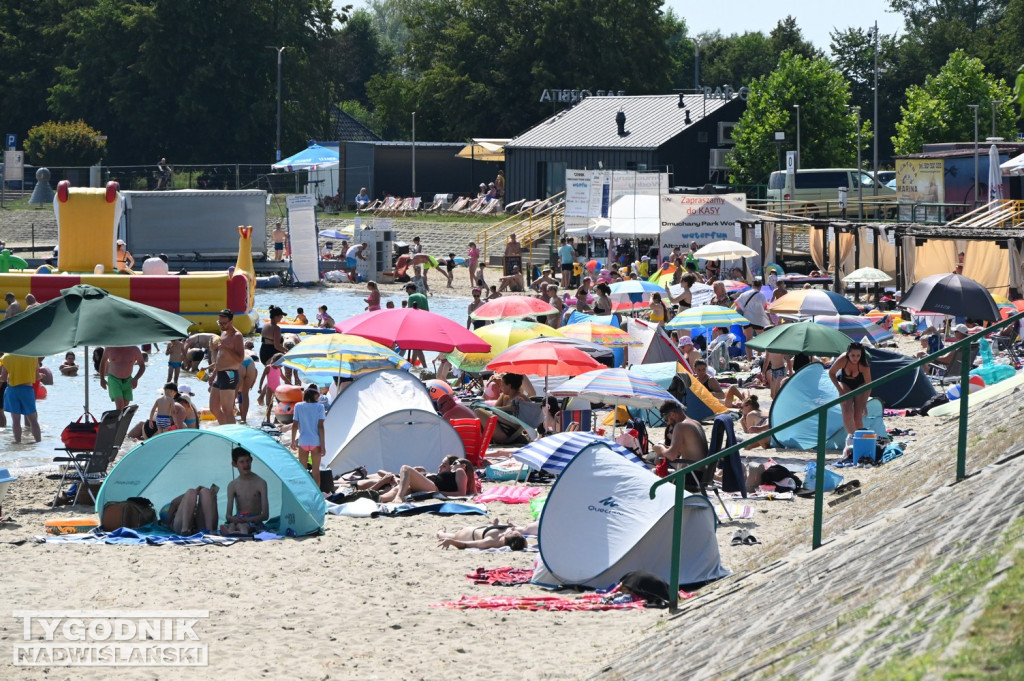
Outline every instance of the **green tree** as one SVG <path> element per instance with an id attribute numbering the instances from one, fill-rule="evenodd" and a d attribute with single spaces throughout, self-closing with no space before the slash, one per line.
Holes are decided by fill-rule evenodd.
<path id="1" fill-rule="evenodd" d="M 390 68 L 389 61 L 370 13 L 365 10 L 361 10 L 354 13 L 337 35 L 337 45 L 339 63 L 343 64 L 339 79 L 343 99 L 354 100 L 365 106 L 369 101 L 366 90 L 367 83 L 373 75 L 388 72 Z"/>
<path id="2" fill-rule="evenodd" d="M 991 104 L 994 100 L 1003 102 L 996 109 L 996 130 L 998 136 L 1014 136 L 1014 112 L 1010 101 L 1011 91 L 1003 80 L 987 74 L 981 61 L 957 49 L 938 73 L 928 77 L 922 86 L 913 86 L 907 90 L 906 105 L 902 109 L 902 118 L 897 124 L 893 143 L 897 154 L 919 153 L 925 143 L 965 141 L 974 139 L 974 111 L 968 105 L 979 105 L 979 135 L 983 140 L 990 129 L 986 122 L 990 120 Z"/>
<path id="3" fill-rule="evenodd" d="M 59 167 L 92 165 L 100 161 L 106 149 L 106 142 L 99 131 L 92 128 L 82 120 L 71 122 L 63 122 L 49 121 L 29 129 L 24 145 L 27 161 L 35 165 Z"/>
<path id="4" fill-rule="evenodd" d="M 856 157 L 856 117 L 848 107 L 850 96 L 848 84 L 825 58 L 812 59 L 786 51 L 781 54 L 778 67 L 768 75 L 753 81 L 746 108 L 733 134 L 735 145 L 730 160 L 733 181 L 740 183 L 763 183 L 779 165 L 774 138 L 775 131 L 785 131 L 787 148 L 794 149 L 796 145 L 796 105 L 800 105 L 801 168 L 854 166 Z M 870 124 L 864 120 L 862 134 L 864 141 L 870 140 Z"/>
<path id="5" fill-rule="evenodd" d="M 823 54 L 804 38 L 793 17 L 789 16 L 778 22 L 768 36 L 760 32 L 749 32 L 724 37 L 718 32 L 703 34 L 701 48 L 701 84 L 714 87 L 727 84 L 736 88 L 746 85 L 771 72 L 778 64 L 779 55 L 786 51 L 812 59 L 820 58 Z"/>
<path id="6" fill-rule="evenodd" d="M 908 59 L 902 40 L 893 35 L 879 35 L 878 46 L 878 120 L 874 120 L 874 95 L 875 53 L 872 29 L 850 28 L 843 31 L 833 31 L 830 36 L 830 47 L 833 63 L 850 85 L 852 105 L 860 106 L 862 119 L 872 120 L 872 127 L 878 131 L 880 166 L 890 165 L 893 153 L 892 138 L 907 88 L 912 84 L 923 81 L 927 74 L 921 70 L 919 65 Z M 869 168 L 871 156 L 870 151 L 864 157 Z"/>
<path id="7" fill-rule="evenodd" d="M 671 28 L 660 10 L 660 0 L 557 0 L 541 3 L 530 0 L 423 0 L 415 4 L 416 14 L 406 18 L 410 34 L 399 70 L 376 82 L 382 87 L 372 87 L 370 96 L 386 128 L 407 128 L 412 110 L 417 112 L 417 135 L 438 139 L 461 140 L 474 136 L 512 136 L 552 113 L 551 104 L 538 101 L 543 88 L 568 88 L 625 90 L 632 95 L 668 91 L 672 63 L 666 46 Z"/>

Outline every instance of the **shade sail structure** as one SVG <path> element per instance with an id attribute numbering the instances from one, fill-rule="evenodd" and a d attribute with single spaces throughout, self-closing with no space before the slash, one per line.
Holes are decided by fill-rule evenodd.
<path id="1" fill-rule="evenodd" d="M 304 339 L 284 356 L 278 363 L 301 372 L 304 379 L 323 385 L 329 385 L 335 377 L 354 379 L 365 374 L 391 369 L 411 370 L 413 366 L 392 350 L 380 344 L 358 336 L 334 333 L 311 336 Z"/>
<path id="2" fill-rule="evenodd" d="M 998 321 L 1000 317 L 997 305 L 992 295 L 982 284 L 958 274 L 950 273 L 929 276 L 915 283 L 899 303 L 901 307 L 925 313 L 935 313 L 986 321 Z"/>
<path id="3" fill-rule="evenodd" d="M 514 319 L 543 316 L 558 312 L 555 307 L 543 300 L 530 296 L 503 296 L 497 299 L 486 302 L 471 313 L 470 318 L 477 320 L 491 320 Z"/>
<path id="4" fill-rule="evenodd" d="M 759 255 L 757 251 L 745 245 L 738 242 L 726 240 L 722 240 L 709 243 L 694 252 L 694 257 L 699 258 L 713 260 L 731 260 L 745 258 L 755 257 Z"/>
<path id="5" fill-rule="evenodd" d="M 845 352 L 851 341 L 850 337 L 835 329 L 813 322 L 798 322 L 774 327 L 746 342 L 746 346 L 762 351 L 768 351 L 790 355 L 803 354 L 825 356 L 837 356 Z"/>
<path id="6" fill-rule="evenodd" d="M 290 171 L 323 169 L 338 166 L 340 161 L 339 151 L 313 143 L 305 149 L 272 165 L 272 169 Z"/>
<path id="7" fill-rule="evenodd" d="M 1000 165 L 1000 170 L 1003 176 L 1019 176 L 1024 175 L 1024 154 L 1014 157 Z"/>
<path id="8" fill-rule="evenodd" d="M 491 346 L 479 336 L 455 322 L 439 314 L 413 308 L 396 308 L 366 312 L 338 324 L 334 327 L 339 333 L 357 335 L 387 346 L 396 345 L 403 349 L 415 349 L 442 352 L 450 352 L 457 349 L 467 352 L 488 352 Z"/>
<path id="9" fill-rule="evenodd" d="M 511 141 L 510 138 L 473 138 L 470 144 L 468 144 L 456 154 L 457 157 L 471 160 L 497 162 L 501 162 L 505 161 L 504 145 Z"/>

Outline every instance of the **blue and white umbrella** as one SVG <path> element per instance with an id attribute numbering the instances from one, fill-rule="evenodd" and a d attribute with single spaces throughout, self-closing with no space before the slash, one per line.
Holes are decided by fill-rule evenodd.
<path id="1" fill-rule="evenodd" d="M 325 229 L 318 232 L 319 237 L 340 240 L 353 240 L 353 234 L 350 232 L 345 232 L 335 229 Z"/>
<path id="2" fill-rule="evenodd" d="M 666 296 L 666 290 L 661 286 L 653 282 L 640 280 L 630 280 L 611 284 L 610 287 L 611 292 L 610 297 L 613 302 L 623 302 L 638 303 L 650 300 L 652 293 L 656 292 Z"/>
<path id="3" fill-rule="evenodd" d="M 679 401 L 654 381 L 625 369 L 615 368 L 591 371 L 572 378 L 550 393 L 557 397 L 578 397 L 592 403 L 602 403 L 641 408 L 656 408 L 666 400 Z"/>
<path id="4" fill-rule="evenodd" d="M 541 438 L 523 447 L 512 454 L 513 458 L 534 470 L 541 470 L 558 475 L 580 451 L 589 445 L 599 442 L 618 454 L 639 465 L 644 466 L 643 462 L 630 450 L 593 432 L 575 431 L 555 434 L 547 437 Z"/>
<path id="5" fill-rule="evenodd" d="M 338 166 L 340 161 L 339 151 L 313 143 L 306 149 L 280 161 L 272 165 L 272 169 L 289 171 L 322 169 Z"/>

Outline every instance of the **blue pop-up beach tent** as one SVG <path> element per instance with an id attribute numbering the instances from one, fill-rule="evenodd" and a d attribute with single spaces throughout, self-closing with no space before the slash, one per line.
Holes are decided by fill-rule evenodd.
<path id="1" fill-rule="evenodd" d="M 236 446 L 242 446 L 253 455 L 252 471 L 267 482 L 270 519 L 266 526 L 282 535 L 290 531 L 298 536 L 318 533 L 324 526 L 326 504 L 322 494 L 310 475 L 291 452 L 274 439 L 259 430 L 239 425 L 225 425 L 206 430 L 187 429 L 168 432 L 149 439 L 128 452 L 109 473 L 97 496 L 96 512 L 101 513 L 106 502 L 126 500 L 131 497 L 146 497 L 158 509 L 189 489 L 214 484 L 219 486 L 217 502 L 218 512 L 223 519 L 226 511 L 228 485 L 238 474 L 231 462 L 231 451 Z"/>

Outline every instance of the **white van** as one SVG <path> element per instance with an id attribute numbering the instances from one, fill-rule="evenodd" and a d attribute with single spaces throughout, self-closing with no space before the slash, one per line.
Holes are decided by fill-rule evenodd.
<path id="1" fill-rule="evenodd" d="M 866 201 L 874 196 L 875 181 L 869 173 L 850 168 L 825 168 L 821 169 L 799 169 L 795 177 L 795 191 L 792 197 L 789 192 L 786 173 L 782 171 L 771 172 L 766 199 L 770 201 L 839 201 L 839 187 L 847 187 L 848 191 L 847 196 L 848 200 L 856 200 L 859 187 L 863 186 L 863 195 Z M 895 190 L 885 186 L 878 186 L 878 197 L 890 197 L 895 195 Z"/>

